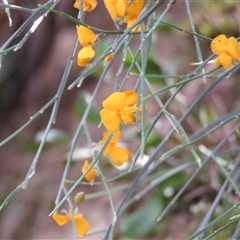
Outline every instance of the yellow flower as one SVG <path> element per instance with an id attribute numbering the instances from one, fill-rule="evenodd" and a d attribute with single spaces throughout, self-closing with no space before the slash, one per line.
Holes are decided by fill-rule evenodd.
<path id="1" fill-rule="evenodd" d="M 90 224 L 83 218 L 81 214 L 77 213 L 78 214 L 74 214 L 74 220 L 76 225 L 78 236 L 81 237 L 85 236 L 90 228 Z M 52 215 L 52 217 L 59 226 L 65 225 L 67 223 L 73 220 L 72 217 L 73 216 L 67 215 L 56 214 Z"/>
<path id="2" fill-rule="evenodd" d="M 232 66 L 232 57 L 228 54 L 224 52 L 215 60 L 215 64 L 217 65 L 221 65 L 226 69 L 230 69 Z"/>
<path id="3" fill-rule="evenodd" d="M 104 3 L 106 8 L 110 15 L 113 20 L 117 20 L 123 18 L 125 16 L 127 7 L 128 7 L 129 1 L 130 0 L 104 0 Z"/>
<path id="4" fill-rule="evenodd" d="M 86 67 L 89 61 L 93 60 L 91 59 L 95 56 L 95 52 L 92 47 L 93 46 L 85 46 L 87 47 L 83 47 L 78 53 L 77 60 L 77 64 L 82 67 Z"/>
<path id="5" fill-rule="evenodd" d="M 83 11 L 89 12 L 93 11 L 96 7 L 97 5 L 97 1 L 95 0 L 84 0 L 83 3 Z M 75 0 L 74 7 L 78 9 L 79 9 L 81 5 L 80 4 L 80 0 Z"/>
<path id="6" fill-rule="evenodd" d="M 76 26 L 77 29 L 78 39 L 80 43 L 83 48 L 78 52 L 77 60 L 77 64 L 82 67 L 86 67 L 89 61 L 91 61 L 94 56 L 95 56 L 95 52 L 93 48 L 93 45 L 97 38 L 95 33 L 91 30 L 81 25 L 82 26 Z"/>
<path id="7" fill-rule="evenodd" d="M 96 172 L 97 171 L 93 168 L 85 175 L 85 179 L 90 182 L 91 181 L 93 181 L 97 175 Z M 88 170 L 90 165 L 88 161 L 89 160 L 85 160 L 85 162 L 82 168 L 82 172 L 83 174 Z"/>
<path id="8" fill-rule="evenodd" d="M 110 158 L 113 163 L 118 166 L 121 166 L 123 163 L 128 161 L 130 156 L 131 156 L 131 152 L 126 149 L 121 147 L 117 147 L 116 145 L 119 139 L 121 134 L 119 130 L 115 132 L 115 133 L 108 144 L 103 153 L 104 156 L 109 155 Z M 103 135 L 103 138 L 101 142 L 100 140 L 100 144 L 103 146 L 107 139 L 111 131 L 107 130 Z"/>
<path id="9" fill-rule="evenodd" d="M 137 101 L 138 95 L 136 92 L 132 91 L 126 91 L 122 92 L 115 92 L 109 96 L 106 100 L 104 100 L 102 104 L 104 109 L 100 111 L 100 116 L 104 126 L 106 127 L 106 129 L 111 131 L 115 131 L 119 130 L 120 122 L 122 121 L 126 124 L 135 124 L 135 114 L 136 110 L 140 110 L 141 112 L 141 109 L 136 107 L 136 103 Z"/>
<path id="10" fill-rule="evenodd" d="M 97 38 L 96 34 L 90 29 L 86 27 L 81 25 L 82 26 L 76 26 L 77 29 L 78 39 L 82 47 L 93 45 Z"/>
<path id="11" fill-rule="evenodd" d="M 138 20 L 138 16 L 139 16 L 143 8 L 144 4 L 144 0 L 134 0 L 130 6 L 128 7 L 126 16 L 125 17 L 127 21 L 127 28 L 128 28 Z M 137 26 L 131 31 L 138 31 L 141 29 Z"/>
<path id="12" fill-rule="evenodd" d="M 219 57 L 215 60 L 215 64 L 218 65 L 222 65 L 224 68 L 229 69 L 232 67 L 232 63 L 233 59 L 240 61 L 240 47 L 236 39 L 237 38 L 232 37 L 228 38 L 224 35 L 222 34 L 212 40 L 211 45 L 211 49 L 214 54 L 219 55 Z"/>

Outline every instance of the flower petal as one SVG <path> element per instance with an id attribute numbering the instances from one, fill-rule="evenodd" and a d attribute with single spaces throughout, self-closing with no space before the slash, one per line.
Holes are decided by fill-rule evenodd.
<path id="1" fill-rule="evenodd" d="M 117 17 L 117 13 L 115 5 L 115 2 L 117 1 L 113 0 L 104 0 L 104 4 L 112 19 L 115 20 Z"/>
<path id="2" fill-rule="evenodd" d="M 134 0 L 131 5 L 127 8 L 127 15 L 124 17 L 128 20 L 126 21 L 129 21 L 133 19 L 137 19 L 137 18 L 140 14 L 143 8 L 144 4 L 144 0 Z"/>
<path id="3" fill-rule="evenodd" d="M 133 91 L 129 90 L 130 91 L 126 91 L 122 92 L 126 95 L 126 101 L 125 99 L 124 107 L 127 107 L 135 105 L 137 101 L 138 97 L 138 93 L 137 93 Z"/>
<path id="4" fill-rule="evenodd" d="M 83 218 L 81 214 L 76 214 L 75 213 L 74 218 L 76 225 L 78 236 L 81 237 L 85 236 L 90 228 L 90 224 Z"/>
<path id="5" fill-rule="evenodd" d="M 217 65 L 221 65 L 226 69 L 230 69 L 232 66 L 232 58 L 231 56 L 224 52 L 215 60 L 215 64 Z"/>
<path id="6" fill-rule="evenodd" d="M 64 225 L 70 221 L 71 221 L 71 217 L 68 215 L 67 215 L 56 214 L 52 215 L 52 217 L 59 226 L 60 226 Z"/>
<path id="7" fill-rule="evenodd" d="M 83 5 L 83 11 L 89 12 L 93 11 L 96 7 L 97 5 L 97 1 L 95 0 L 84 0 Z M 80 8 L 80 0 L 75 0 L 74 7 L 78 9 Z"/>
<path id="8" fill-rule="evenodd" d="M 211 45 L 211 49 L 214 54 L 219 55 L 222 53 L 227 51 L 228 45 L 228 40 L 226 36 L 222 34 L 218 36 L 212 40 Z"/>
<path id="9" fill-rule="evenodd" d="M 104 108 L 112 109 L 121 110 L 123 109 L 126 98 L 126 94 L 125 94 L 122 92 L 115 92 L 109 96 L 106 100 L 104 100 L 102 104 Z"/>
<path id="10" fill-rule="evenodd" d="M 135 115 L 133 111 L 134 110 L 123 110 L 125 111 L 121 111 L 121 120 L 125 123 L 123 124 L 131 125 L 135 124 Z"/>
<path id="11" fill-rule="evenodd" d="M 118 20 L 116 19 L 120 18 L 124 17 L 129 1 L 130 0 L 104 0 L 104 4 L 111 17 L 114 20 Z"/>
<path id="12" fill-rule="evenodd" d="M 240 61 L 240 47 L 236 39 L 237 38 L 231 37 L 229 38 L 228 39 L 228 48 L 227 53 L 233 58 L 239 61 Z"/>
<path id="13" fill-rule="evenodd" d="M 116 8 L 117 14 L 116 12 L 117 18 L 121 18 L 125 16 L 126 12 L 128 6 L 130 1 L 128 0 L 117 0 L 116 3 Z"/>
<path id="14" fill-rule="evenodd" d="M 130 156 L 131 156 L 131 152 L 124 148 L 118 147 L 114 147 L 110 153 L 111 154 L 109 154 L 112 161 L 115 165 L 120 166 L 125 162 L 127 162 L 128 161 Z"/>
<path id="15" fill-rule="evenodd" d="M 93 31 L 88 28 L 81 25 L 82 26 L 76 26 L 77 30 L 78 39 L 80 43 L 82 46 L 83 47 L 92 45 L 96 40 L 97 39 L 96 35 Z"/>
<path id="16" fill-rule="evenodd" d="M 83 47 L 78 53 L 77 60 L 77 64 L 82 67 L 86 67 L 89 61 L 93 60 L 91 59 L 95 56 L 95 52 L 92 47 L 93 46 L 85 46 L 87 47 Z"/>
<path id="17" fill-rule="evenodd" d="M 111 152 L 114 147 L 115 147 L 119 139 L 121 134 L 119 130 L 115 132 L 107 146 L 104 151 L 103 154 L 105 156 Z M 103 139 L 100 141 L 100 145 L 103 146 L 111 132 L 112 131 L 106 130 L 108 131 L 105 131 L 103 135 Z"/>
<path id="18" fill-rule="evenodd" d="M 104 109 L 100 111 L 100 116 L 103 123 L 103 124 L 107 130 L 116 132 L 115 131 L 119 130 L 120 122 L 121 121 L 120 117 L 117 113 L 116 110 L 112 109 Z"/>
<path id="19" fill-rule="evenodd" d="M 93 167 L 85 176 L 85 179 L 90 182 L 90 181 L 94 180 L 96 176 L 97 176 L 96 171 Z M 89 164 L 88 160 L 85 160 L 85 162 L 82 168 L 82 173 L 84 174 L 89 168 L 90 164 Z"/>

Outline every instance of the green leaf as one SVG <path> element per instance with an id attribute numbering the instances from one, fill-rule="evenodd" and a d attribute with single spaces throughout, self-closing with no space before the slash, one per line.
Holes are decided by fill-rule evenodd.
<path id="1" fill-rule="evenodd" d="M 163 74 L 162 70 L 158 64 L 157 65 L 153 59 L 148 59 L 147 67 L 146 72 L 147 76 L 148 74 L 155 75 L 159 75 L 159 78 L 151 77 L 149 75 L 148 79 L 151 84 L 158 84 L 163 82 L 164 80 L 164 78 L 160 76 Z"/>
<path id="2" fill-rule="evenodd" d="M 120 227 L 121 232 L 126 236 L 136 238 L 145 236 L 150 233 L 154 230 L 157 223 L 156 220 L 158 217 L 162 209 L 161 203 L 158 198 L 153 198 L 148 200 L 134 212 L 129 214 L 125 219 L 125 220 L 121 222 Z"/>

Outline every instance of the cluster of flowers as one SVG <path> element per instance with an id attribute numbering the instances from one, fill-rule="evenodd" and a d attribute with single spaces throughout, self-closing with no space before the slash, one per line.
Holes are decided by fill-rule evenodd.
<path id="1" fill-rule="evenodd" d="M 229 69 L 233 66 L 232 65 L 233 60 L 237 60 L 240 61 L 240 47 L 236 39 L 237 38 L 232 37 L 228 38 L 224 35 L 222 34 L 212 40 L 211 45 L 211 49 L 214 54 L 218 55 L 217 59 L 215 60 L 215 64 L 218 65 L 222 65 L 224 68 Z"/>
<path id="2" fill-rule="evenodd" d="M 114 134 L 108 143 L 103 153 L 103 157 L 109 155 L 109 156 L 114 165 L 119 166 L 128 161 L 130 156 L 131 156 L 131 152 L 126 149 L 122 147 L 117 146 L 117 143 L 120 138 L 121 134 L 120 127 L 121 122 L 128 125 L 132 125 L 135 124 L 136 112 L 139 111 L 139 117 L 141 114 L 141 107 L 137 107 L 137 103 L 138 95 L 136 92 L 129 90 L 130 91 L 119 92 L 115 92 L 102 102 L 103 108 L 100 112 L 100 115 L 102 122 L 106 129 L 100 142 L 100 146 L 104 146 L 110 135 L 113 131 Z M 90 182 L 94 180 L 97 176 L 97 172 L 95 168 L 91 168 L 89 172 L 85 175 L 85 179 Z M 86 173 L 89 169 L 90 165 L 87 159 L 84 164 L 82 169 L 82 173 Z"/>
<path id="3" fill-rule="evenodd" d="M 128 125 L 132 125 L 135 124 L 136 114 L 137 110 L 141 116 L 141 107 L 137 107 L 137 103 L 138 95 L 136 92 L 128 90 L 130 91 L 119 92 L 115 92 L 109 96 L 106 100 L 104 100 L 102 104 L 103 108 L 100 112 L 100 115 L 102 122 L 106 129 L 106 132 L 104 133 L 102 141 L 99 142 L 103 147 L 110 133 L 114 131 L 114 134 L 103 153 L 104 156 L 109 155 L 110 159 L 115 165 L 120 166 L 125 162 L 127 162 L 131 154 L 127 149 L 120 147 L 116 146 L 121 134 L 120 130 L 120 126 L 121 122 Z"/>
<path id="4" fill-rule="evenodd" d="M 103 135 L 103 139 L 100 141 L 100 145 L 104 146 L 111 133 L 114 132 L 114 134 L 110 140 L 103 153 L 104 156 L 110 155 L 109 156 L 115 166 L 121 166 L 123 163 L 128 161 L 131 154 L 131 152 L 124 148 L 116 145 L 121 135 L 120 128 L 121 121 L 125 124 L 135 124 L 136 111 L 139 111 L 139 115 L 141 115 L 141 108 L 136 107 L 137 103 L 138 95 L 135 91 L 126 91 L 124 92 L 116 92 L 110 95 L 103 103 L 103 110 L 101 110 L 100 114 L 102 122 L 106 129 Z M 142 10 L 144 4 L 144 0 L 134 0 L 130 5 L 130 0 L 104 0 L 104 3 L 110 15 L 114 21 L 122 20 L 124 17 L 127 22 L 127 27 L 129 27 L 136 22 L 139 15 Z M 94 45 L 97 39 L 96 34 L 90 29 L 82 25 L 80 26 L 76 26 L 78 39 L 82 48 L 78 53 L 77 58 L 77 64 L 82 67 L 86 67 L 93 57 L 95 56 Z M 80 215 L 76 206 L 73 211 L 65 212 L 65 214 L 54 214 L 52 217 L 58 225 L 62 226 L 71 221 L 75 222 L 77 233 L 80 238 L 86 235 L 90 228 L 90 224 Z M 90 164 L 86 159 L 82 168 L 82 173 L 85 174 L 85 179 L 90 182 L 94 181 L 97 175 L 97 171 L 94 167 L 89 170 Z M 97 0 L 84 0 L 81 4 L 80 0 L 75 0 L 74 7 L 79 9 L 82 3 L 83 11 L 89 12 L 95 9 L 97 5 Z M 112 56 L 111 54 L 106 57 L 105 61 L 111 61 Z M 137 28 L 133 30 L 139 30 Z"/>
<path id="5" fill-rule="evenodd" d="M 124 163 L 128 161 L 130 156 L 131 156 L 131 152 L 126 149 L 122 147 L 116 146 L 121 134 L 120 127 L 121 121 L 125 124 L 131 125 L 135 124 L 137 111 L 139 116 L 141 117 L 141 107 L 137 107 L 138 94 L 136 92 L 129 90 L 130 91 L 119 92 L 115 92 L 109 96 L 104 100 L 102 104 L 103 108 L 100 112 L 100 116 L 103 124 L 105 126 L 106 130 L 103 135 L 103 139 L 100 141 L 100 145 L 104 146 L 109 136 L 113 132 L 114 134 L 108 143 L 103 153 L 104 156 L 110 155 L 109 156 L 111 160 L 116 166 L 120 166 Z M 76 227 L 78 236 L 81 237 L 85 236 L 90 228 L 90 224 L 84 219 L 82 215 L 78 213 L 76 206 L 73 214 L 67 213 L 67 211 L 65 215 L 59 214 L 55 214 L 51 216 L 59 226 L 65 225 L 67 223 L 74 220 Z M 90 165 L 87 159 L 82 168 L 82 174 L 89 172 L 85 175 L 85 179 L 90 182 L 94 181 L 97 175 L 97 170 L 93 167 L 89 171 Z"/>
<path id="6" fill-rule="evenodd" d="M 104 0 L 105 6 L 111 17 L 114 21 L 123 21 L 127 22 L 127 28 L 128 28 L 137 21 L 140 14 L 143 8 L 144 4 L 144 0 Z M 92 60 L 95 55 L 94 44 L 97 38 L 96 34 L 90 29 L 86 27 L 82 26 L 77 26 L 77 31 L 78 39 L 82 48 L 79 52 L 77 58 L 77 64 L 82 67 L 86 67 L 91 60 Z M 75 8 L 79 9 L 82 3 L 83 9 L 83 11 L 90 12 L 94 10 L 97 6 L 97 0 L 85 0 L 82 2 L 80 0 L 76 0 L 74 4 Z M 105 58 L 105 61 L 111 61 L 113 55 L 111 54 Z M 136 31 L 140 30 L 140 26 L 136 26 L 132 31 Z"/>

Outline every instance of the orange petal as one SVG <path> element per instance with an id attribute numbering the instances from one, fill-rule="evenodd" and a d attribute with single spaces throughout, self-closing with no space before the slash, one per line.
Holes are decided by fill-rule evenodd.
<path id="1" fill-rule="evenodd" d="M 122 110 L 120 116 L 121 116 L 121 120 L 125 123 L 123 124 L 127 124 L 128 126 L 128 124 L 132 125 L 135 124 L 135 114 L 133 110 Z"/>
<path id="2" fill-rule="evenodd" d="M 131 5 L 127 8 L 127 15 L 124 17 L 129 21 L 134 18 L 137 19 L 137 18 L 140 14 L 143 8 L 144 4 L 144 0 L 134 0 Z"/>
<path id="3" fill-rule="evenodd" d="M 90 12 L 95 9 L 97 5 L 97 1 L 95 0 L 84 0 L 83 5 L 83 11 Z M 74 4 L 74 7 L 78 9 L 80 8 L 80 0 L 76 0 Z"/>
<path id="4" fill-rule="evenodd" d="M 233 58 L 239 61 L 240 61 L 240 47 L 236 39 L 237 38 L 231 37 L 229 38 L 228 39 L 228 48 L 227 53 Z"/>
<path id="5" fill-rule="evenodd" d="M 230 69 L 232 66 L 232 58 L 231 56 L 224 52 L 215 60 L 215 64 L 217 65 L 221 65 L 226 69 Z"/>
<path id="6" fill-rule="evenodd" d="M 59 226 L 60 226 L 64 225 L 70 221 L 71 221 L 71 217 L 67 215 L 55 214 L 53 215 L 52 216 L 52 217 Z"/>
<path id="7" fill-rule="evenodd" d="M 104 4 L 112 19 L 115 20 L 117 17 L 117 13 L 115 5 L 115 2 L 117 1 L 113 0 L 104 0 Z"/>
<path id="8" fill-rule="evenodd" d="M 95 56 L 95 52 L 92 47 L 93 46 L 86 46 L 88 47 L 84 47 L 78 52 L 77 61 L 78 65 L 82 67 L 86 67 L 89 61 L 91 61 L 94 56 Z"/>
<path id="9" fill-rule="evenodd" d="M 125 16 L 126 12 L 128 6 L 130 1 L 128 0 L 117 0 L 116 3 L 116 9 L 117 13 L 116 14 L 118 18 L 121 18 Z"/>
<path id="10" fill-rule="evenodd" d="M 214 54 L 219 55 L 222 53 L 227 51 L 228 45 L 228 40 L 226 36 L 222 34 L 218 36 L 212 40 L 211 45 L 211 49 Z"/>
<path id="11" fill-rule="evenodd" d="M 96 35 L 93 31 L 88 28 L 81 25 L 82 26 L 76 26 L 77 30 L 78 39 L 80 43 L 82 46 L 83 47 L 92 45 L 96 40 L 97 39 Z"/>
<path id="12" fill-rule="evenodd" d="M 75 0 L 75 2 L 73 6 L 75 6 L 73 7 L 79 9 L 80 7 L 80 0 Z"/>
<path id="13" fill-rule="evenodd" d="M 128 20 L 127 24 L 127 28 L 128 28 L 132 25 L 137 21 L 137 18 L 132 18 L 134 19 Z"/>
<path id="14" fill-rule="evenodd" d="M 81 214 L 76 214 L 75 213 L 74 218 L 76 224 L 77 232 L 79 237 L 82 237 L 86 235 L 90 228 L 90 224 L 83 218 Z"/>
<path id="15" fill-rule="evenodd" d="M 137 101 L 138 97 L 138 93 L 137 93 L 133 91 L 129 90 L 130 91 L 126 91 L 122 92 L 126 95 L 126 101 L 125 99 L 124 107 L 127 107 L 135 105 Z"/>
<path id="16" fill-rule="evenodd" d="M 104 151 L 103 154 L 105 156 L 110 153 L 115 146 L 119 139 L 121 134 L 119 130 L 115 132 L 107 146 Z M 100 141 L 100 145 L 103 146 L 111 132 L 112 131 L 108 130 L 106 131 L 105 131 L 103 135 L 103 139 Z"/>
<path id="17" fill-rule="evenodd" d="M 127 5 L 128 7 L 129 0 L 104 0 L 104 4 L 111 17 L 114 20 L 118 20 L 116 19 L 121 18 L 125 16 Z"/>
<path id="18" fill-rule="evenodd" d="M 90 182 L 90 181 L 94 180 L 97 175 L 96 176 L 96 171 L 93 167 L 85 176 L 85 179 Z M 89 160 L 85 160 L 85 162 L 82 168 L 82 173 L 84 173 L 88 170 L 90 165 L 88 161 Z"/>
<path id="19" fill-rule="evenodd" d="M 100 111 L 100 116 L 103 123 L 103 124 L 107 130 L 116 132 L 115 131 L 119 130 L 120 122 L 121 120 L 119 115 L 118 117 L 116 110 L 108 109 L 104 109 Z"/>
<path id="20" fill-rule="evenodd" d="M 109 96 L 106 100 L 104 100 L 102 104 L 104 108 L 111 109 L 121 110 L 123 109 L 126 98 L 126 95 L 122 92 L 115 92 Z"/>
<path id="21" fill-rule="evenodd" d="M 135 23 L 138 19 L 136 18 L 134 18 L 130 20 L 127 22 L 127 28 L 128 28 Z M 131 30 L 131 32 L 136 32 L 141 31 L 142 27 L 143 26 L 140 24 L 138 25 Z M 146 28 L 145 24 L 142 24 L 144 25 L 143 27 L 144 31 Z"/>
<path id="22" fill-rule="evenodd" d="M 118 147 L 114 147 L 110 153 L 111 154 L 109 154 L 112 161 L 115 165 L 120 166 L 125 162 L 127 162 L 128 161 L 130 156 L 131 156 L 131 152 L 124 148 Z"/>

